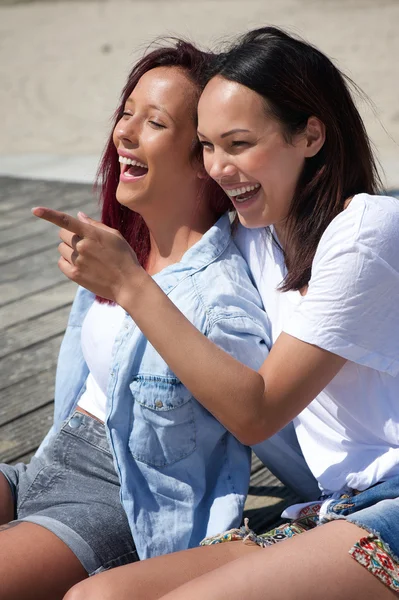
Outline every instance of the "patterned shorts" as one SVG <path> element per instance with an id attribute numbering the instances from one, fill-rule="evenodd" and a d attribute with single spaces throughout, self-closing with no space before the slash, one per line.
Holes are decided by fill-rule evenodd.
<path id="1" fill-rule="evenodd" d="M 257 535 L 248 526 L 249 521 L 245 518 L 243 527 L 237 529 L 233 529 L 222 534 L 202 540 L 201 545 L 208 545 L 237 540 L 250 541 L 262 547 L 266 547 L 276 544 L 333 520 L 342 519 L 350 521 L 365 530 L 366 535 L 353 545 L 349 553 L 354 559 L 393 591 L 399 593 L 399 476 L 361 492 L 355 491 L 343 494 L 337 499 L 330 499 L 305 505 L 298 512 L 294 520 L 279 526 L 263 534 Z"/>

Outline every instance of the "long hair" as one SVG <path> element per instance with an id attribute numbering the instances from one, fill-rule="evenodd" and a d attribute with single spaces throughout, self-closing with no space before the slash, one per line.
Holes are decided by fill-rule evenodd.
<path id="1" fill-rule="evenodd" d="M 136 253 L 139 263 L 145 267 L 150 249 L 150 240 L 149 231 L 142 216 L 119 204 L 116 198 L 116 191 L 118 186 L 120 173 L 119 158 L 113 140 L 113 130 L 122 116 L 125 104 L 141 77 L 147 72 L 157 67 L 163 66 L 178 67 L 184 70 L 188 77 L 197 87 L 199 97 L 204 85 L 209 67 L 214 57 L 211 53 L 202 52 L 190 43 L 183 40 L 173 38 L 171 46 L 155 49 L 139 60 L 131 71 L 121 95 L 119 105 L 114 115 L 112 129 L 103 153 L 97 175 L 96 188 L 100 193 L 100 201 L 102 205 L 102 215 L 101 219 L 103 223 L 119 231 L 125 238 Z M 228 197 L 212 179 L 208 177 L 203 180 L 201 195 L 202 199 L 207 202 L 216 215 L 221 215 L 231 207 Z M 192 159 L 202 160 L 201 145 L 197 141 L 192 149 Z M 193 119 L 197 119 L 196 105 L 193 109 Z"/>
<path id="2" fill-rule="evenodd" d="M 344 207 L 345 200 L 360 192 L 372 194 L 382 187 L 368 137 L 362 120 L 351 96 L 348 85 L 354 83 L 344 76 L 326 56 L 313 46 L 274 27 L 264 27 L 248 32 L 226 52 L 220 55 L 211 75 L 219 75 L 253 90 L 264 98 L 266 111 L 281 124 L 285 140 L 289 143 L 295 135 L 305 130 L 309 117 L 314 116 L 324 123 L 326 131 L 325 143 L 316 156 L 306 159 L 291 205 L 287 221 L 287 240 L 284 251 L 287 274 L 281 287 L 282 291 L 299 290 L 309 282 L 312 262 L 321 236 L 331 221 Z"/>

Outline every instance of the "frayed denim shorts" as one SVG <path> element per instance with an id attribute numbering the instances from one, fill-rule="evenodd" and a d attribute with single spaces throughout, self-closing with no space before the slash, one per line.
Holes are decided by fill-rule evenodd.
<path id="1" fill-rule="evenodd" d="M 349 554 L 360 564 L 379 579 L 392 590 L 399 594 L 399 475 L 361 492 L 355 491 L 342 494 L 337 498 L 329 497 L 316 502 L 290 507 L 282 516 L 296 516 L 291 522 L 279 526 L 264 534 L 257 535 L 248 527 L 248 519 L 245 519 L 244 526 L 204 540 L 201 544 L 206 545 L 237 540 L 249 540 L 263 547 L 269 546 L 337 519 L 346 520 L 365 530 L 365 535 L 349 550 Z"/>
<path id="2" fill-rule="evenodd" d="M 107 440 L 104 424 L 89 416 L 77 411 L 63 425 L 60 431 L 49 438 L 45 446 L 27 465 L 20 463 L 14 466 L 0 464 L 0 470 L 9 482 L 15 503 L 15 521 L 27 521 L 44 527 L 52 532 L 73 551 L 89 575 L 136 561 L 138 557 L 125 513 L 119 497 L 120 485 Z"/>

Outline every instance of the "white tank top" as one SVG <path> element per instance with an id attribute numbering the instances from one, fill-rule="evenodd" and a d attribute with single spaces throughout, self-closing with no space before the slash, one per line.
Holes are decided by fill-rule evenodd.
<path id="1" fill-rule="evenodd" d="M 90 308 L 83 322 L 81 336 L 81 342 L 82 352 L 90 372 L 86 381 L 86 389 L 79 400 L 78 406 L 90 413 L 102 421 L 105 421 L 106 413 L 106 396 L 114 342 L 125 316 L 125 311 L 118 305 L 101 304 L 95 301 Z"/>

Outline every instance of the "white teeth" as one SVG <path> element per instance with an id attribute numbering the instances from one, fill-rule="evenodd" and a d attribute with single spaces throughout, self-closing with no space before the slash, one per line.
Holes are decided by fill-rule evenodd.
<path id="1" fill-rule="evenodd" d="M 245 187 L 228 190 L 225 190 L 230 197 L 235 197 L 254 190 L 259 188 L 261 184 L 257 184 L 253 185 L 250 185 Z"/>
<path id="2" fill-rule="evenodd" d="M 129 165 L 142 167 L 143 168 L 148 169 L 147 165 L 133 159 L 128 158 L 123 156 L 119 156 L 119 162 L 123 164 Z"/>

